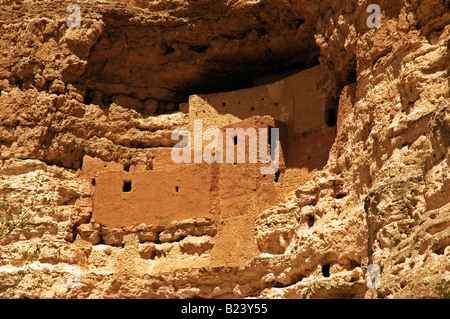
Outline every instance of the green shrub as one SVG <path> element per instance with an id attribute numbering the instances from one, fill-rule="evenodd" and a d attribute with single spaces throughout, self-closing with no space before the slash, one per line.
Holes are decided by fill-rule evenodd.
<path id="1" fill-rule="evenodd" d="M 436 296 L 439 299 L 450 299 L 450 280 L 442 279 L 442 280 L 438 282 L 437 286 L 434 288 Z"/>

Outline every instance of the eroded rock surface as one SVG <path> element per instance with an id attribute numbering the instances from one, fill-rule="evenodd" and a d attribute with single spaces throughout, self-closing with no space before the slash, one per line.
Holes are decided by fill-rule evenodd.
<path id="1" fill-rule="evenodd" d="M 377 2 L 381 9 L 381 28 L 367 28 L 368 1 L 159 1 L 120 1 L 80 2 L 82 28 L 70 29 L 66 26 L 68 1 L 0 1 L 0 141 L 2 210 L 19 217 L 22 211 L 28 217 L 11 232 L 1 229 L 7 236 L 0 238 L 0 293 L 1 297 L 58 298 L 247 298 L 440 298 L 435 289 L 442 280 L 450 281 L 450 176 L 449 172 L 450 110 L 449 75 L 450 1 Z M 265 208 L 218 221 L 204 216 L 185 218 L 163 224 L 107 225 L 95 221 L 93 172 L 86 171 L 83 159 L 96 158 L 115 168 L 141 167 L 143 171 L 166 165 L 160 159 L 161 149 L 173 147 L 172 130 L 191 125 L 193 115 L 188 107 L 204 95 L 236 117 L 261 110 L 264 90 L 252 84 L 277 83 L 288 75 L 311 69 L 319 63 L 327 73 L 321 87 L 324 93 L 322 126 L 288 131 L 291 148 L 296 169 L 285 173 L 287 182 L 278 201 Z M 288 111 L 287 102 L 271 101 L 273 109 L 261 111 L 293 127 L 312 113 L 280 116 Z M 366 281 L 369 264 L 378 264 L 381 270 L 381 288 L 368 288 Z M 235 104 L 236 89 L 248 89 L 242 110 Z M 315 157 L 314 147 L 327 154 Z"/>

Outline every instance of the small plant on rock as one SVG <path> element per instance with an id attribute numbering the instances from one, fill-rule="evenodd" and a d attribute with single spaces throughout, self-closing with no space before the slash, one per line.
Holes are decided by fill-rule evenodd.
<path id="1" fill-rule="evenodd" d="M 434 288 L 436 296 L 439 299 L 450 299 L 450 280 L 442 279 L 442 280 L 438 282 L 437 286 Z"/>

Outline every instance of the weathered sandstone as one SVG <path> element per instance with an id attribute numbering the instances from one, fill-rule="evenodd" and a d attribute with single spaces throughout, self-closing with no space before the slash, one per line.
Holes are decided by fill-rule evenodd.
<path id="1" fill-rule="evenodd" d="M 450 1 L 377 1 L 381 9 L 381 27 L 370 29 L 367 23 L 369 1 L 311 1 L 305 0 L 205 1 L 80 1 L 81 28 L 68 29 L 66 8 L 72 1 L 0 0 L 0 223 L 0 297 L 5 298 L 442 298 L 450 289 L 450 88 L 449 75 Z M 206 163 L 174 164 L 169 155 L 177 141 L 171 139 L 173 130 L 185 127 L 192 131 L 196 120 L 202 119 L 204 128 L 273 127 L 280 128 L 280 171 L 276 174 L 260 175 L 260 164 Z M 369 288 L 366 281 L 371 263 L 381 268 L 381 287 Z M 8 215 L 16 222 L 10 231 L 6 224 Z"/>

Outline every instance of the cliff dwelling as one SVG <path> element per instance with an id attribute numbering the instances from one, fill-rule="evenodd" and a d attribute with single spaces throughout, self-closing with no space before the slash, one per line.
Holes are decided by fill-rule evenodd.
<path id="1" fill-rule="evenodd" d="M 249 159 L 249 139 L 238 141 L 236 136 L 234 140 L 236 154 L 240 142 L 244 142 L 246 161 L 230 163 L 204 163 L 175 163 L 171 157 L 172 148 L 158 148 L 149 170 L 145 164 L 125 166 L 121 164 L 85 156 L 81 176 L 91 181 L 94 188 L 92 221 L 112 229 L 135 226 L 140 224 L 148 225 L 160 231 L 185 220 L 206 220 L 214 235 L 209 246 L 211 263 L 223 262 L 244 263 L 259 253 L 253 234 L 254 219 L 259 212 L 279 203 L 314 173 L 325 165 L 336 134 L 336 108 L 330 108 L 326 94 L 327 74 L 321 66 L 315 66 L 273 82 L 235 91 L 190 96 L 189 102 L 181 106 L 180 111 L 188 115 L 187 130 L 194 133 L 194 121 L 202 120 L 202 131 L 215 126 L 225 133 L 223 144 L 227 143 L 225 132 L 227 128 L 255 128 L 278 129 L 279 163 L 277 171 L 272 174 L 261 174 L 262 162 L 252 163 Z M 236 245 L 248 247 L 245 251 L 228 249 Z M 270 156 L 271 139 L 268 133 L 266 146 Z M 178 239 L 188 236 L 189 232 Z"/>
<path id="2" fill-rule="evenodd" d="M 449 80 L 450 0 L 379 1 L 233 0 L 117 0 L 88 1 L 56 0 L 0 0 L 0 298 L 69 298 L 186 299 L 185 304 L 195 299 L 236 298 L 271 304 L 265 299 L 362 298 L 448 298 L 450 291 L 450 95 Z M 169 307 L 167 317 L 179 317 L 180 309 Z"/>

